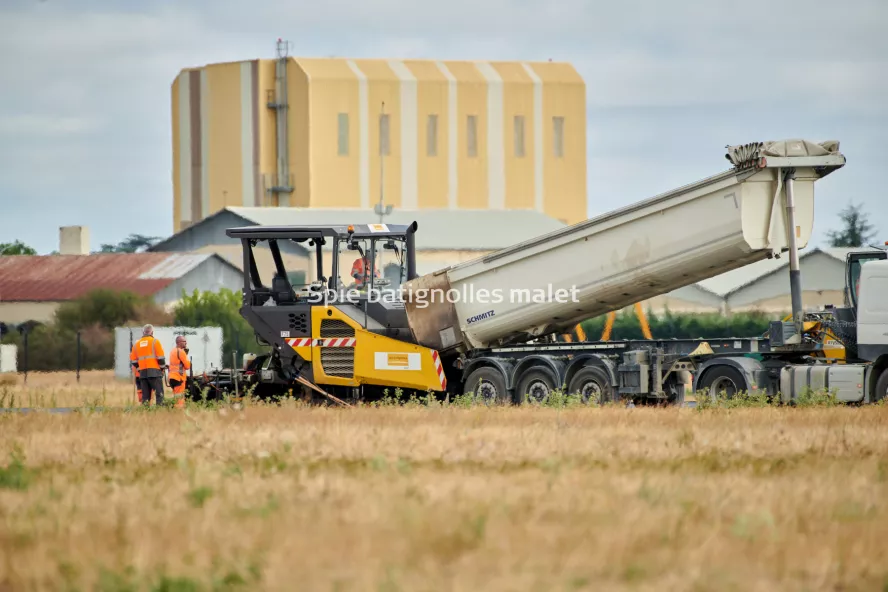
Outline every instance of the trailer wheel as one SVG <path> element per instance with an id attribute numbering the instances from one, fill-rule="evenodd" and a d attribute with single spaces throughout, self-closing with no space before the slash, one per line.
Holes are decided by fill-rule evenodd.
<path id="1" fill-rule="evenodd" d="M 602 368 L 591 366 L 586 366 L 578 370 L 571 379 L 568 389 L 569 394 L 578 394 L 584 403 L 592 402 L 599 404 L 612 401 L 614 397 L 613 392 L 613 388 L 606 374 Z"/>
<path id="2" fill-rule="evenodd" d="M 486 404 L 497 403 L 508 403 L 510 400 L 505 378 L 501 372 L 496 368 L 484 366 L 475 370 L 468 376 L 463 386 L 463 396 L 474 393 L 474 398 L 479 399 Z"/>
<path id="3" fill-rule="evenodd" d="M 888 368 L 882 371 L 876 384 L 876 387 L 871 402 L 876 403 L 883 399 L 888 398 Z"/>
<path id="4" fill-rule="evenodd" d="M 723 366 L 716 366 L 706 371 L 698 385 L 698 390 L 704 390 L 712 400 L 716 400 L 720 393 L 724 391 L 728 399 L 732 398 L 740 392 L 747 390 L 746 381 L 740 372 L 732 367 L 725 365 Z"/>
<path id="5" fill-rule="evenodd" d="M 544 401 L 557 389 L 556 382 L 549 370 L 540 366 L 536 366 L 529 369 L 521 375 L 516 388 L 516 393 L 519 403 L 524 401 L 526 396 L 528 401 L 539 403 Z"/>

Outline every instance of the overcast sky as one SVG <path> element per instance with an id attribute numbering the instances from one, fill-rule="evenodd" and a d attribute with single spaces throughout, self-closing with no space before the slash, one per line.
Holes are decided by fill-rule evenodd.
<path id="1" fill-rule="evenodd" d="M 785 0 L 726 2 L 719 0 L 514 0 L 452 0 L 434 4 L 412 0 L 235 1 L 231 0 L 0 0 L 0 243 L 19 238 L 44 253 L 57 248 L 58 226 L 82 224 L 91 227 L 92 249 L 135 233 L 167 237 L 172 231 L 170 85 L 181 68 L 216 62 L 273 57 L 276 38 L 290 39 L 292 55 L 507 60 L 561 60 L 573 63 L 587 85 L 589 216 L 684 185 L 727 168 L 723 146 L 754 141 L 802 137 L 818 141 L 837 139 L 849 161 L 846 168 L 818 183 L 814 244 L 821 244 L 850 200 L 863 203 L 882 240 L 888 240 L 888 195 L 882 175 L 888 173 L 888 155 L 881 150 L 888 136 L 888 0 Z"/>

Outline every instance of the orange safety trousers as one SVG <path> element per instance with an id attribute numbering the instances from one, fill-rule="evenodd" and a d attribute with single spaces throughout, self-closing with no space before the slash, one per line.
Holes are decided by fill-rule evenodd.
<path id="1" fill-rule="evenodd" d="M 133 372 L 135 384 L 137 399 L 140 402 L 142 402 L 142 393 L 140 377 L 139 372 L 137 368 L 133 368 Z"/>

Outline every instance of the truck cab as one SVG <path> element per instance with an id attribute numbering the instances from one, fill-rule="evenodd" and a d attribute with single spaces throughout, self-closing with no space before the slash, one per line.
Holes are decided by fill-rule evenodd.
<path id="1" fill-rule="evenodd" d="M 874 403 L 888 397 L 888 286 L 888 254 L 884 249 L 850 253 L 846 259 L 845 306 L 834 309 L 836 321 L 828 325 L 842 341 L 847 353 L 845 364 L 803 363 L 785 364 L 780 371 L 778 389 L 783 400 L 788 403 L 797 398 L 804 389 L 835 391 L 837 399 L 850 403 Z"/>
<path id="2" fill-rule="evenodd" d="M 857 357 L 864 361 L 875 362 L 888 357 L 888 252 L 869 253 L 864 257 L 849 257 L 848 274 L 851 281 L 848 291 L 851 297 L 851 307 L 856 323 Z M 852 291 L 850 286 L 855 286 Z"/>
<path id="3" fill-rule="evenodd" d="M 872 261 L 882 261 L 888 259 L 888 252 L 882 249 L 865 252 L 855 252 L 849 253 L 846 257 L 846 267 L 845 298 L 844 296 L 845 307 L 849 308 L 856 315 L 860 290 L 861 272 L 863 264 Z"/>

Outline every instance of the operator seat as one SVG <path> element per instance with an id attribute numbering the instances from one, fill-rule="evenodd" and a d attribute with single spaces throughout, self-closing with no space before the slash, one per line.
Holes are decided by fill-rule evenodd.
<path id="1" fill-rule="evenodd" d="M 275 274 L 272 280 L 272 287 L 271 285 L 272 296 L 279 305 L 290 304 L 294 304 L 296 300 L 291 284 L 287 278 L 279 274 Z"/>

